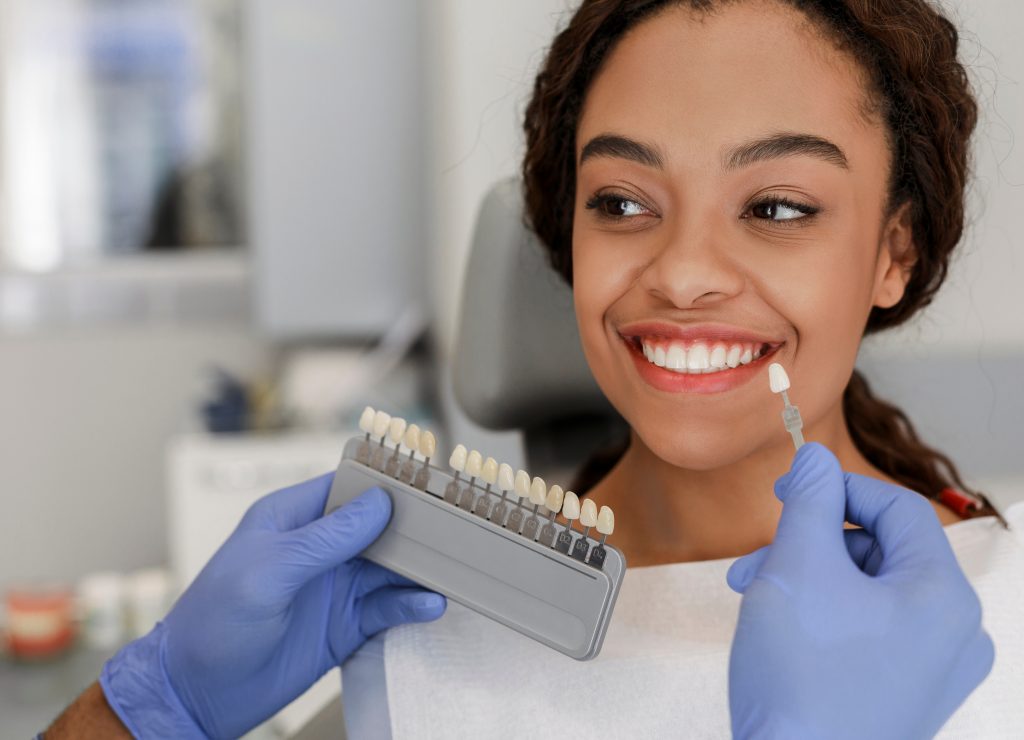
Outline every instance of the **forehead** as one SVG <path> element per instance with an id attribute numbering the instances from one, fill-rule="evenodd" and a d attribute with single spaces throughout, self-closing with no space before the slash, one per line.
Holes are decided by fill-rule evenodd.
<path id="1" fill-rule="evenodd" d="M 810 133 L 837 141 L 854 163 L 861 156 L 876 156 L 885 150 L 885 132 L 880 119 L 865 113 L 869 99 L 860 67 L 817 29 L 802 13 L 777 0 L 750 0 L 719 5 L 712 13 L 700 13 L 683 6 L 669 8 L 631 30 L 613 49 L 588 91 L 579 126 L 577 146 L 600 133 L 615 131 L 657 144 L 672 160 L 677 157 L 716 156 L 732 143 L 786 130 Z"/>

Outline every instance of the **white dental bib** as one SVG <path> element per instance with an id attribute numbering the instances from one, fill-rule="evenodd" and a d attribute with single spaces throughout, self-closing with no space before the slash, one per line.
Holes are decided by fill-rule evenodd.
<path id="1" fill-rule="evenodd" d="M 725 576 L 732 559 L 631 569 L 627 572 L 601 655 L 593 661 L 579 663 L 453 603 L 439 622 L 397 628 L 367 643 L 343 668 L 345 714 L 351 740 L 392 736 L 396 740 L 479 738 L 563 738 L 567 736 L 606 738 L 730 738 L 727 690 L 728 656 L 741 598 L 726 586 Z M 985 624 L 996 644 L 996 662 L 992 673 L 944 727 L 939 738 L 1024 738 L 1024 502 L 1006 511 L 1013 530 L 1008 533 L 991 518 L 961 522 L 945 528 L 960 562 L 983 602 Z"/>

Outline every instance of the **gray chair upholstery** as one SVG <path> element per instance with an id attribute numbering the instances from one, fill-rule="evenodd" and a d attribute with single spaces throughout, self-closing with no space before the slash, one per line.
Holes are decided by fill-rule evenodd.
<path id="1" fill-rule="evenodd" d="M 533 470 L 564 470 L 578 465 L 596 449 L 624 435 L 624 425 L 594 381 L 583 354 L 573 308 L 572 293 L 565 281 L 551 268 L 544 249 L 525 224 L 519 180 L 498 182 L 486 196 L 479 212 L 465 278 L 453 371 L 456 400 L 469 418 L 491 430 L 523 429 L 528 462 Z"/>

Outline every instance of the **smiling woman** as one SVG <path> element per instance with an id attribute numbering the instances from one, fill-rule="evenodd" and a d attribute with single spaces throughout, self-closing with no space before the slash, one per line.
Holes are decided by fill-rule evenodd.
<path id="1" fill-rule="evenodd" d="M 627 507 L 642 491 L 644 506 L 620 530 L 620 545 L 634 565 L 725 557 L 744 553 L 771 540 L 779 503 L 764 493 L 788 465 L 790 453 L 775 402 L 759 379 L 769 362 L 781 362 L 793 377 L 811 438 L 830 445 L 847 469 L 904 485 L 933 499 L 940 518 L 948 524 L 958 518 L 938 500 L 967 489 L 950 459 L 925 445 L 900 410 L 874 397 L 854 366 L 862 335 L 904 322 L 931 301 L 962 232 L 968 141 L 976 119 L 976 106 L 956 54 L 957 33 L 944 17 L 920 0 L 832 3 L 781 0 L 585 3 L 554 42 L 526 116 L 525 192 L 529 219 L 573 291 L 585 354 L 601 388 L 632 428 L 631 440 L 613 469 L 602 471 L 594 491 Z"/>

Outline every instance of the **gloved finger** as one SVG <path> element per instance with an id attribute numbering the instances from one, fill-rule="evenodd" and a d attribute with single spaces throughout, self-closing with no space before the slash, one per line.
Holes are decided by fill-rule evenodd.
<path id="1" fill-rule="evenodd" d="M 989 674 L 994 664 L 995 650 L 992 638 L 980 627 L 961 653 L 954 667 L 948 674 L 956 680 L 945 681 L 944 696 L 941 706 L 958 707 Z"/>
<path id="2" fill-rule="evenodd" d="M 875 537 L 862 529 L 845 529 L 844 533 L 847 549 L 853 561 L 861 571 L 870 576 L 876 576 L 882 561 L 882 552 Z"/>
<path id="3" fill-rule="evenodd" d="M 448 601 L 442 595 L 420 588 L 385 587 L 364 595 L 360 605 L 360 629 L 364 636 L 368 638 L 382 630 L 406 623 L 434 621 L 444 614 Z"/>
<path id="4" fill-rule="evenodd" d="M 314 577 L 356 557 L 374 541 L 386 527 L 391 515 L 391 500 L 381 488 L 372 488 L 339 508 L 309 524 L 284 535 L 275 558 L 277 575 L 283 587 L 297 589 Z"/>
<path id="5" fill-rule="evenodd" d="M 772 552 L 766 563 L 770 568 L 773 562 L 786 563 L 814 563 L 829 555 L 846 557 L 843 535 L 844 516 L 846 495 L 842 470 L 836 457 L 825 447 L 816 443 L 807 443 L 797 452 L 790 471 L 775 483 L 775 494 L 784 503 L 772 548 Z"/>
<path id="6" fill-rule="evenodd" d="M 847 499 L 846 516 L 849 521 L 862 527 L 875 537 L 884 556 L 878 575 L 912 569 L 915 579 L 926 577 L 928 573 L 921 573 L 919 568 L 937 566 L 947 569 L 957 561 L 933 507 L 924 497 L 911 491 L 871 478 L 847 472 L 845 478 Z"/>
<path id="7" fill-rule="evenodd" d="M 726 575 L 727 582 L 731 589 L 740 594 L 744 593 L 762 566 L 769 553 L 770 546 L 765 546 L 738 559 L 730 567 Z"/>
<path id="8" fill-rule="evenodd" d="M 322 515 L 334 478 L 334 472 L 268 494 L 260 499 L 251 506 L 242 520 L 244 524 L 256 525 L 269 527 L 277 531 L 289 531 L 312 522 Z"/>
<path id="9" fill-rule="evenodd" d="M 358 598 L 367 593 L 386 586 L 413 587 L 420 587 L 417 583 L 384 567 L 364 559 L 360 565 L 360 570 L 353 587 L 354 596 Z"/>

